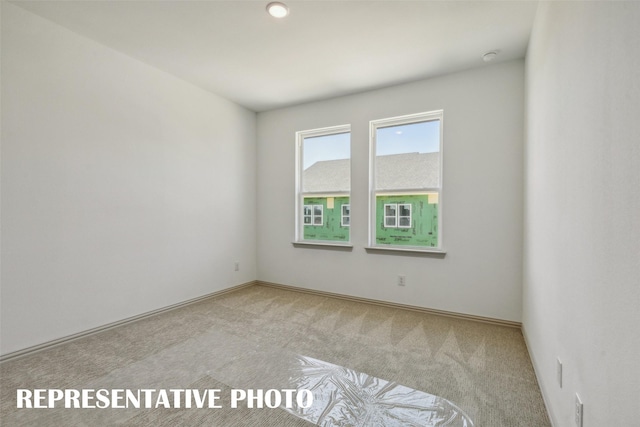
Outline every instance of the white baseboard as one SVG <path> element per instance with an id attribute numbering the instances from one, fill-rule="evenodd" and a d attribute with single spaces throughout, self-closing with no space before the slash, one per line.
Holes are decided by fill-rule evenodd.
<path id="1" fill-rule="evenodd" d="M 515 328 L 521 328 L 521 323 L 513 321 L 472 315 L 433 309 L 403 304 L 365 298 L 309 289 L 258 280 L 256 285 L 283 289 L 293 291 L 300 292 L 341 299 L 357 302 L 377 305 L 392 308 L 396 308 L 436 315 L 450 317 L 467 320 Z"/>
<path id="2" fill-rule="evenodd" d="M 236 291 L 242 288 L 255 285 L 257 281 L 251 281 L 246 283 L 238 285 L 178 303 L 121 320 L 57 339 L 6 354 L 0 356 L 0 362 L 3 362 L 28 355 L 56 346 L 117 327 L 131 323 L 172 310 L 225 294 Z"/>

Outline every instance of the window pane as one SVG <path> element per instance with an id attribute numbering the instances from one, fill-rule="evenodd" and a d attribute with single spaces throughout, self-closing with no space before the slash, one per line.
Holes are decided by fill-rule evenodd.
<path id="1" fill-rule="evenodd" d="M 303 204 L 313 205 L 309 224 L 304 217 L 297 219 L 296 228 L 296 236 L 297 240 L 340 241 L 346 242 L 350 241 L 348 210 L 346 226 L 343 205 L 348 205 L 350 196 L 350 126 L 345 125 L 330 128 L 297 132 L 298 168 L 299 172 L 298 181 L 299 196 L 304 200 Z"/>
<path id="2" fill-rule="evenodd" d="M 303 155 L 303 167 L 302 192 L 323 192 L 327 193 L 344 192 L 350 191 L 350 133 L 336 134 L 304 138 L 302 151 Z"/>
<path id="3" fill-rule="evenodd" d="M 428 247 L 440 247 L 442 243 L 439 231 L 441 206 L 438 202 L 441 192 L 442 159 L 441 155 L 443 111 L 435 111 L 377 120 L 371 122 L 373 137 L 370 142 L 374 155 L 371 160 L 371 167 L 373 171 L 371 186 L 374 191 L 370 209 L 370 227 L 371 245 L 378 245 Z"/>
<path id="4" fill-rule="evenodd" d="M 438 188 L 440 184 L 440 120 L 435 120 L 392 126 L 377 129 L 376 136 L 376 150 L 375 181 L 376 190 L 393 190 Z"/>
<path id="5" fill-rule="evenodd" d="M 344 227 L 349 227 L 350 225 L 350 205 L 346 204 L 343 204 L 341 208 L 342 213 L 341 218 L 341 226 Z"/>
<path id="6" fill-rule="evenodd" d="M 398 227 L 403 228 L 411 228 L 411 204 L 398 204 Z"/>
<path id="7" fill-rule="evenodd" d="M 398 205 L 392 204 L 387 204 L 389 205 L 385 205 L 385 216 L 391 216 L 395 217 L 396 215 L 396 206 Z"/>

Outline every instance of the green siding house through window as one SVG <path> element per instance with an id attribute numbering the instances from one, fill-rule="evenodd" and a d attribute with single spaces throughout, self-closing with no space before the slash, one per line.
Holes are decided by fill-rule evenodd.
<path id="1" fill-rule="evenodd" d="M 349 226 L 341 226 L 342 212 L 342 205 L 349 205 L 349 197 L 304 197 L 304 206 L 312 206 L 310 210 L 313 214 L 313 206 L 322 205 L 322 224 L 314 225 L 313 219 L 304 223 L 304 240 L 310 240 L 333 241 L 349 241 Z"/>
<path id="2" fill-rule="evenodd" d="M 377 195 L 376 200 L 376 244 L 382 244 L 412 246 L 433 247 L 438 247 L 438 214 L 437 193 L 432 194 L 402 195 Z M 403 222 L 399 220 L 388 220 L 385 225 L 385 205 L 406 205 L 411 204 L 411 218 L 409 226 L 401 227 Z M 400 215 L 400 209 L 394 209 Z M 387 210 L 387 214 L 392 210 Z"/>

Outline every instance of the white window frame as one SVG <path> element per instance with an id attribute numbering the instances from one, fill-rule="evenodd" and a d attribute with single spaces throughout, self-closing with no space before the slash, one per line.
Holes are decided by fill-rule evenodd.
<path id="1" fill-rule="evenodd" d="M 303 226 L 320 226 L 324 225 L 324 217 L 323 219 L 324 206 L 316 204 L 304 204 L 303 207 Z M 320 213 L 316 215 L 316 207 L 320 207 Z M 316 223 L 315 218 L 319 217 L 320 219 L 319 223 Z M 305 218 L 309 218 L 309 223 L 305 222 Z M 306 209 L 309 209 L 310 213 L 306 214 Z"/>
<path id="2" fill-rule="evenodd" d="M 304 205 L 303 208 L 303 226 L 312 225 L 313 225 L 313 212 L 312 205 Z M 309 218 L 309 223 L 305 222 L 306 218 Z M 307 216 L 306 210 L 309 209 L 309 213 Z"/>
<path id="3" fill-rule="evenodd" d="M 342 204 L 341 207 L 341 226 L 344 227 L 350 227 L 350 204 Z M 349 213 L 345 215 L 344 211 L 345 207 L 349 209 Z M 348 223 L 345 223 L 345 218 L 348 218 Z"/>
<path id="4" fill-rule="evenodd" d="M 385 228 L 397 228 L 397 220 L 398 214 L 397 207 L 397 203 L 393 203 L 389 204 L 384 204 L 383 209 L 383 219 L 384 217 L 383 226 Z M 387 208 L 393 206 L 394 214 L 395 215 L 387 215 Z M 387 220 L 389 219 L 393 219 L 393 225 L 389 225 Z"/>
<path id="5" fill-rule="evenodd" d="M 309 205 L 312 206 L 312 225 L 315 226 L 323 226 L 324 224 L 323 212 L 324 213 L 323 205 L 319 205 L 315 204 L 317 205 Z M 319 215 L 316 213 L 317 209 L 318 207 L 319 209 Z M 319 221 L 316 221 L 317 218 L 319 218 Z"/>
<path id="6" fill-rule="evenodd" d="M 443 238 L 443 178 L 444 153 L 443 148 L 444 123 L 443 110 L 432 111 L 370 121 L 369 138 L 369 243 L 368 249 L 395 250 L 417 252 L 429 252 L 444 253 Z M 440 122 L 439 149 L 440 156 L 439 187 L 414 189 L 376 190 L 376 146 L 377 130 L 382 128 L 436 120 Z M 436 247 L 427 247 L 396 245 L 381 245 L 376 243 L 376 204 L 378 195 L 405 194 L 410 191 L 417 194 L 426 194 L 433 192 L 438 192 L 438 243 Z M 396 207 L 396 228 L 398 224 L 398 211 Z M 384 208 L 383 217 L 386 213 L 386 208 Z M 401 228 L 411 228 L 409 227 L 397 227 Z"/>
<path id="7" fill-rule="evenodd" d="M 411 228 L 412 222 L 412 204 L 410 203 L 398 203 L 396 213 L 397 211 L 397 228 Z M 406 215 L 402 215 L 400 214 L 401 210 L 401 206 L 403 206 L 408 207 L 409 213 L 408 217 L 409 219 L 409 224 L 405 226 L 401 225 L 401 218 L 406 218 L 407 216 Z"/>
<path id="8" fill-rule="evenodd" d="M 342 125 L 301 131 L 296 132 L 295 153 L 296 162 L 295 163 L 295 222 L 294 243 L 335 246 L 350 246 L 351 233 L 349 233 L 349 241 L 341 242 L 330 241 L 304 240 L 304 217 L 303 213 L 304 203 L 304 197 L 322 197 L 327 193 L 317 194 L 307 192 L 303 193 L 303 159 L 304 139 L 322 136 L 326 136 L 345 133 L 351 133 L 351 124 Z M 346 196 L 351 198 L 351 191 L 346 192 L 332 192 L 331 196 Z M 312 226 L 313 224 L 313 212 L 312 210 Z M 313 207 L 318 205 L 309 205 Z"/>
<path id="9" fill-rule="evenodd" d="M 412 220 L 412 203 L 388 203 L 383 205 L 383 214 L 383 228 L 411 228 Z M 400 225 L 400 218 L 407 218 L 407 215 L 400 215 L 400 206 L 408 207 L 409 212 L 408 219 L 409 217 L 409 225 Z M 387 206 L 393 206 L 394 208 L 395 215 L 391 216 L 387 214 Z M 388 225 L 387 219 L 394 219 L 394 225 Z"/>

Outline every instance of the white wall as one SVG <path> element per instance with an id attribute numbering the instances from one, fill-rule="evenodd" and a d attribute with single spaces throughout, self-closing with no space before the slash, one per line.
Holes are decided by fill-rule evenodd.
<path id="1" fill-rule="evenodd" d="M 584 404 L 584 427 L 639 425 L 638 404 L 640 397 L 640 156 L 640 2 L 542 2 L 539 10 L 527 57 L 527 115 L 524 286 L 523 324 L 544 395 L 556 427 L 574 426 L 573 415 L 574 396 L 577 391 Z M 564 365 L 564 383 L 561 390 L 556 382 L 555 357 L 560 357 Z"/>
<path id="2" fill-rule="evenodd" d="M 524 79 L 524 61 L 514 61 L 405 85 L 258 114 L 258 276 L 260 280 L 312 289 L 514 321 L 521 320 L 522 240 L 522 180 Z M 445 258 L 366 252 L 368 211 L 368 124 L 370 120 L 428 111 L 444 108 L 444 189 L 443 220 L 444 246 L 448 252 Z M 352 124 L 352 253 L 313 248 L 294 248 L 291 243 L 294 237 L 294 135 L 296 131 L 348 123 Z M 406 274 L 408 284 L 402 288 L 396 285 L 397 274 Z"/>
<path id="3" fill-rule="evenodd" d="M 8 3 L 2 2 L 2 318 L 2 354 L 12 352 L 256 279 L 255 234 L 255 113 L 71 32 Z M 241 272 L 232 271 L 235 260 L 241 262 Z"/>

